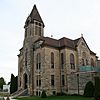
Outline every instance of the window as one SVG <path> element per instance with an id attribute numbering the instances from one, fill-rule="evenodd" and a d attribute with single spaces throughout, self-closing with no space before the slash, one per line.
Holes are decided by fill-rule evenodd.
<path id="1" fill-rule="evenodd" d="M 39 96 L 41 96 L 41 92 L 39 90 Z"/>
<path id="2" fill-rule="evenodd" d="M 36 23 L 35 28 L 35 35 L 41 36 L 41 25 L 40 27 L 38 23 Z"/>
<path id="3" fill-rule="evenodd" d="M 64 66 L 64 55 L 65 54 L 61 53 L 61 67 L 63 70 Z"/>
<path id="4" fill-rule="evenodd" d="M 38 87 L 39 86 L 40 88 L 41 84 L 41 76 L 39 75 L 37 75 L 36 80 L 36 86 Z"/>
<path id="5" fill-rule="evenodd" d="M 36 92 L 36 96 L 41 96 L 41 92 L 37 90 Z"/>
<path id="6" fill-rule="evenodd" d="M 36 25 L 38 25 L 38 22 L 35 22 Z"/>
<path id="7" fill-rule="evenodd" d="M 35 26 L 35 35 L 38 35 L 38 26 Z"/>
<path id="8" fill-rule="evenodd" d="M 38 96 L 38 91 L 36 91 L 36 96 Z"/>
<path id="9" fill-rule="evenodd" d="M 82 66 L 88 65 L 87 55 L 86 52 L 82 52 Z"/>
<path id="10" fill-rule="evenodd" d="M 39 26 L 41 26 L 41 23 L 39 23 Z"/>
<path id="11" fill-rule="evenodd" d="M 39 36 L 41 36 L 41 27 L 39 27 Z"/>
<path id="12" fill-rule="evenodd" d="M 25 28 L 25 37 L 27 37 L 27 28 Z"/>
<path id="13" fill-rule="evenodd" d="M 70 57 L 70 63 L 71 69 L 75 69 L 75 65 L 74 56 L 71 52 Z"/>
<path id="14" fill-rule="evenodd" d="M 54 68 L 54 54 L 55 53 L 51 52 L 51 68 Z"/>
<path id="15" fill-rule="evenodd" d="M 36 85 L 38 86 L 38 78 L 36 81 Z"/>
<path id="16" fill-rule="evenodd" d="M 54 75 L 51 75 L 51 86 L 54 86 Z"/>
<path id="17" fill-rule="evenodd" d="M 39 86 L 41 86 L 41 79 L 39 79 Z"/>
<path id="18" fill-rule="evenodd" d="M 36 56 L 36 69 L 38 69 L 38 53 Z"/>
<path id="19" fill-rule="evenodd" d="M 95 66 L 93 58 L 91 58 L 91 66 L 95 67 L 93 66 Z"/>
<path id="20" fill-rule="evenodd" d="M 41 56 L 39 52 L 36 56 L 36 69 L 41 69 Z"/>
<path id="21" fill-rule="evenodd" d="M 27 50 L 26 48 L 25 57 L 25 66 L 27 66 Z"/>
<path id="22" fill-rule="evenodd" d="M 66 85 L 65 84 L 64 75 L 62 75 L 62 86 Z"/>
<path id="23" fill-rule="evenodd" d="M 85 63 L 83 58 L 82 61 L 82 66 L 85 66 Z"/>
<path id="24" fill-rule="evenodd" d="M 86 65 L 88 65 L 88 60 L 86 58 Z"/>

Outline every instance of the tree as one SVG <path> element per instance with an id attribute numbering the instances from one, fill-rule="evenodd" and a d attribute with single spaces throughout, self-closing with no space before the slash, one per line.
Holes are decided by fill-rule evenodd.
<path id="1" fill-rule="evenodd" d="M 5 85 L 6 84 L 4 78 L 2 76 L 0 79 L 0 89 L 2 90 L 3 89 L 3 85 Z"/>
<path id="2" fill-rule="evenodd" d="M 14 76 L 15 75 L 11 74 L 11 78 L 10 85 L 10 94 L 11 94 L 15 91 L 13 90 L 14 88 L 14 84 L 13 86 L 14 80 Z"/>
<path id="3" fill-rule="evenodd" d="M 88 82 L 87 83 L 84 90 L 84 96 L 87 97 L 93 97 L 94 95 L 94 86 L 92 82 L 90 81 Z"/>
<path id="4" fill-rule="evenodd" d="M 99 77 L 95 77 L 95 90 L 94 94 L 95 100 L 100 100 L 100 78 Z"/>
<path id="5" fill-rule="evenodd" d="M 12 73 L 11 75 L 11 79 L 10 86 L 10 94 L 11 94 L 17 91 L 18 85 L 18 76 L 15 77 Z"/>
<path id="6" fill-rule="evenodd" d="M 15 79 L 15 91 L 17 91 L 18 87 L 18 76 L 16 76 Z"/>

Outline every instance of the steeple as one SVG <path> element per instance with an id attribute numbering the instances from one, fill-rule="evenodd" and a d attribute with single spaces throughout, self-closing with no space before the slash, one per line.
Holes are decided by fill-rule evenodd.
<path id="1" fill-rule="evenodd" d="M 40 15 L 36 6 L 37 5 L 34 5 L 32 10 L 25 23 L 25 27 L 30 23 L 34 23 L 34 20 L 39 22 L 43 24 L 43 28 L 44 27 L 44 23 Z"/>
<path id="2" fill-rule="evenodd" d="M 25 28 L 25 38 L 31 37 L 35 37 L 33 38 L 36 39 L 36 37 L 44 36 L 44 24 L 40 15 L 37 9 L 36 5 L 34 5 L 32 10 L 29 16 L 27 17 L 24 28 Z"/>

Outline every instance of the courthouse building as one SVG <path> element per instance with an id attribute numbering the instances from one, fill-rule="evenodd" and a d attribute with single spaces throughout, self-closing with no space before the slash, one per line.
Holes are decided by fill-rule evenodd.
<path id="1" fill-rule="evenodd" d="M 43 21 L 37 9 L 36 5 L 35 4 L 29 16 L 27 17 L 24 28 L 25 28 L 25 35 L 23 43 L 23 47 L 20 49 L 20 53 L 18 56 L 18 91 L 22 93 L 27 92 L 27 94 L 32 95 L 41 95 L 41 93 L 44 89 L 46 91 L 47 95 L 55 95 L 55 94 L 63 92 L 69 94 L 79 93 L 82 94 L 84 89 L 85 84 L 89 81 L 93 81 L 93 76 L 98 75 L 100 70 L 97 66 L 97 59 L 98 61 L 96 54 L 90 49 L 83 36 L 80 37 L 76 39 L 70 39 L 66 36 L 67 37 L 61 37 L 60 39 L 56 39 L 49 37 L 45 37 L 44 34 L 44 28 L 45 26 Z"/>

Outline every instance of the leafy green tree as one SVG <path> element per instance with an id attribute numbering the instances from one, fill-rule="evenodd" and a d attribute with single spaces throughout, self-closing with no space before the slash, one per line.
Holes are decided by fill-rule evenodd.
<path id="1" fill-rule="evenodd" d="M 10 86 L 10 94 L 11 94 L 17 91 L 18 85 L 18 76 L 15 77 L 12 73 L 11 75 L 11 79 Z"/>
<path id="2" fill-rule="evenodd" d="M 7 84 L 6 83 L 3 77 L 1 77 L 0 80 L 0 89 L 2 90 L 3 89 L 3 85 Z"/>
<path id="3" fill-rule="evenodd" d="M 93 97 L 94 95 L 94 86 L 92 82 L 90 81 L 88 82 L 87 83 L 84 90 L 84 96 L 87 97 Z"/>
<path id="4" fill-rule="evenodd" d="M 18 87 L 18 76 L 16 76 L 15 79 L 15 91 L 17 91 Z"/>
<path id="5" fill-rule="evenodd" d="M 96 100 L 99 100 L 100 100 L 100 79 L 99 77 L 95 77 L 95 89 L 94 96 Z M 99 99 L 98 99 L 98 98 L 99 98 Z"/>
<path id="6" fill-rule="evenodd" d="M 10 85 L 10 94 L 11 94 L 15 91 L 13 90 L 14 88 L 14 84 L 13 86 L 14 80 L 14 76 L 15 75 L 11 74 L 11 78 Z"/>

